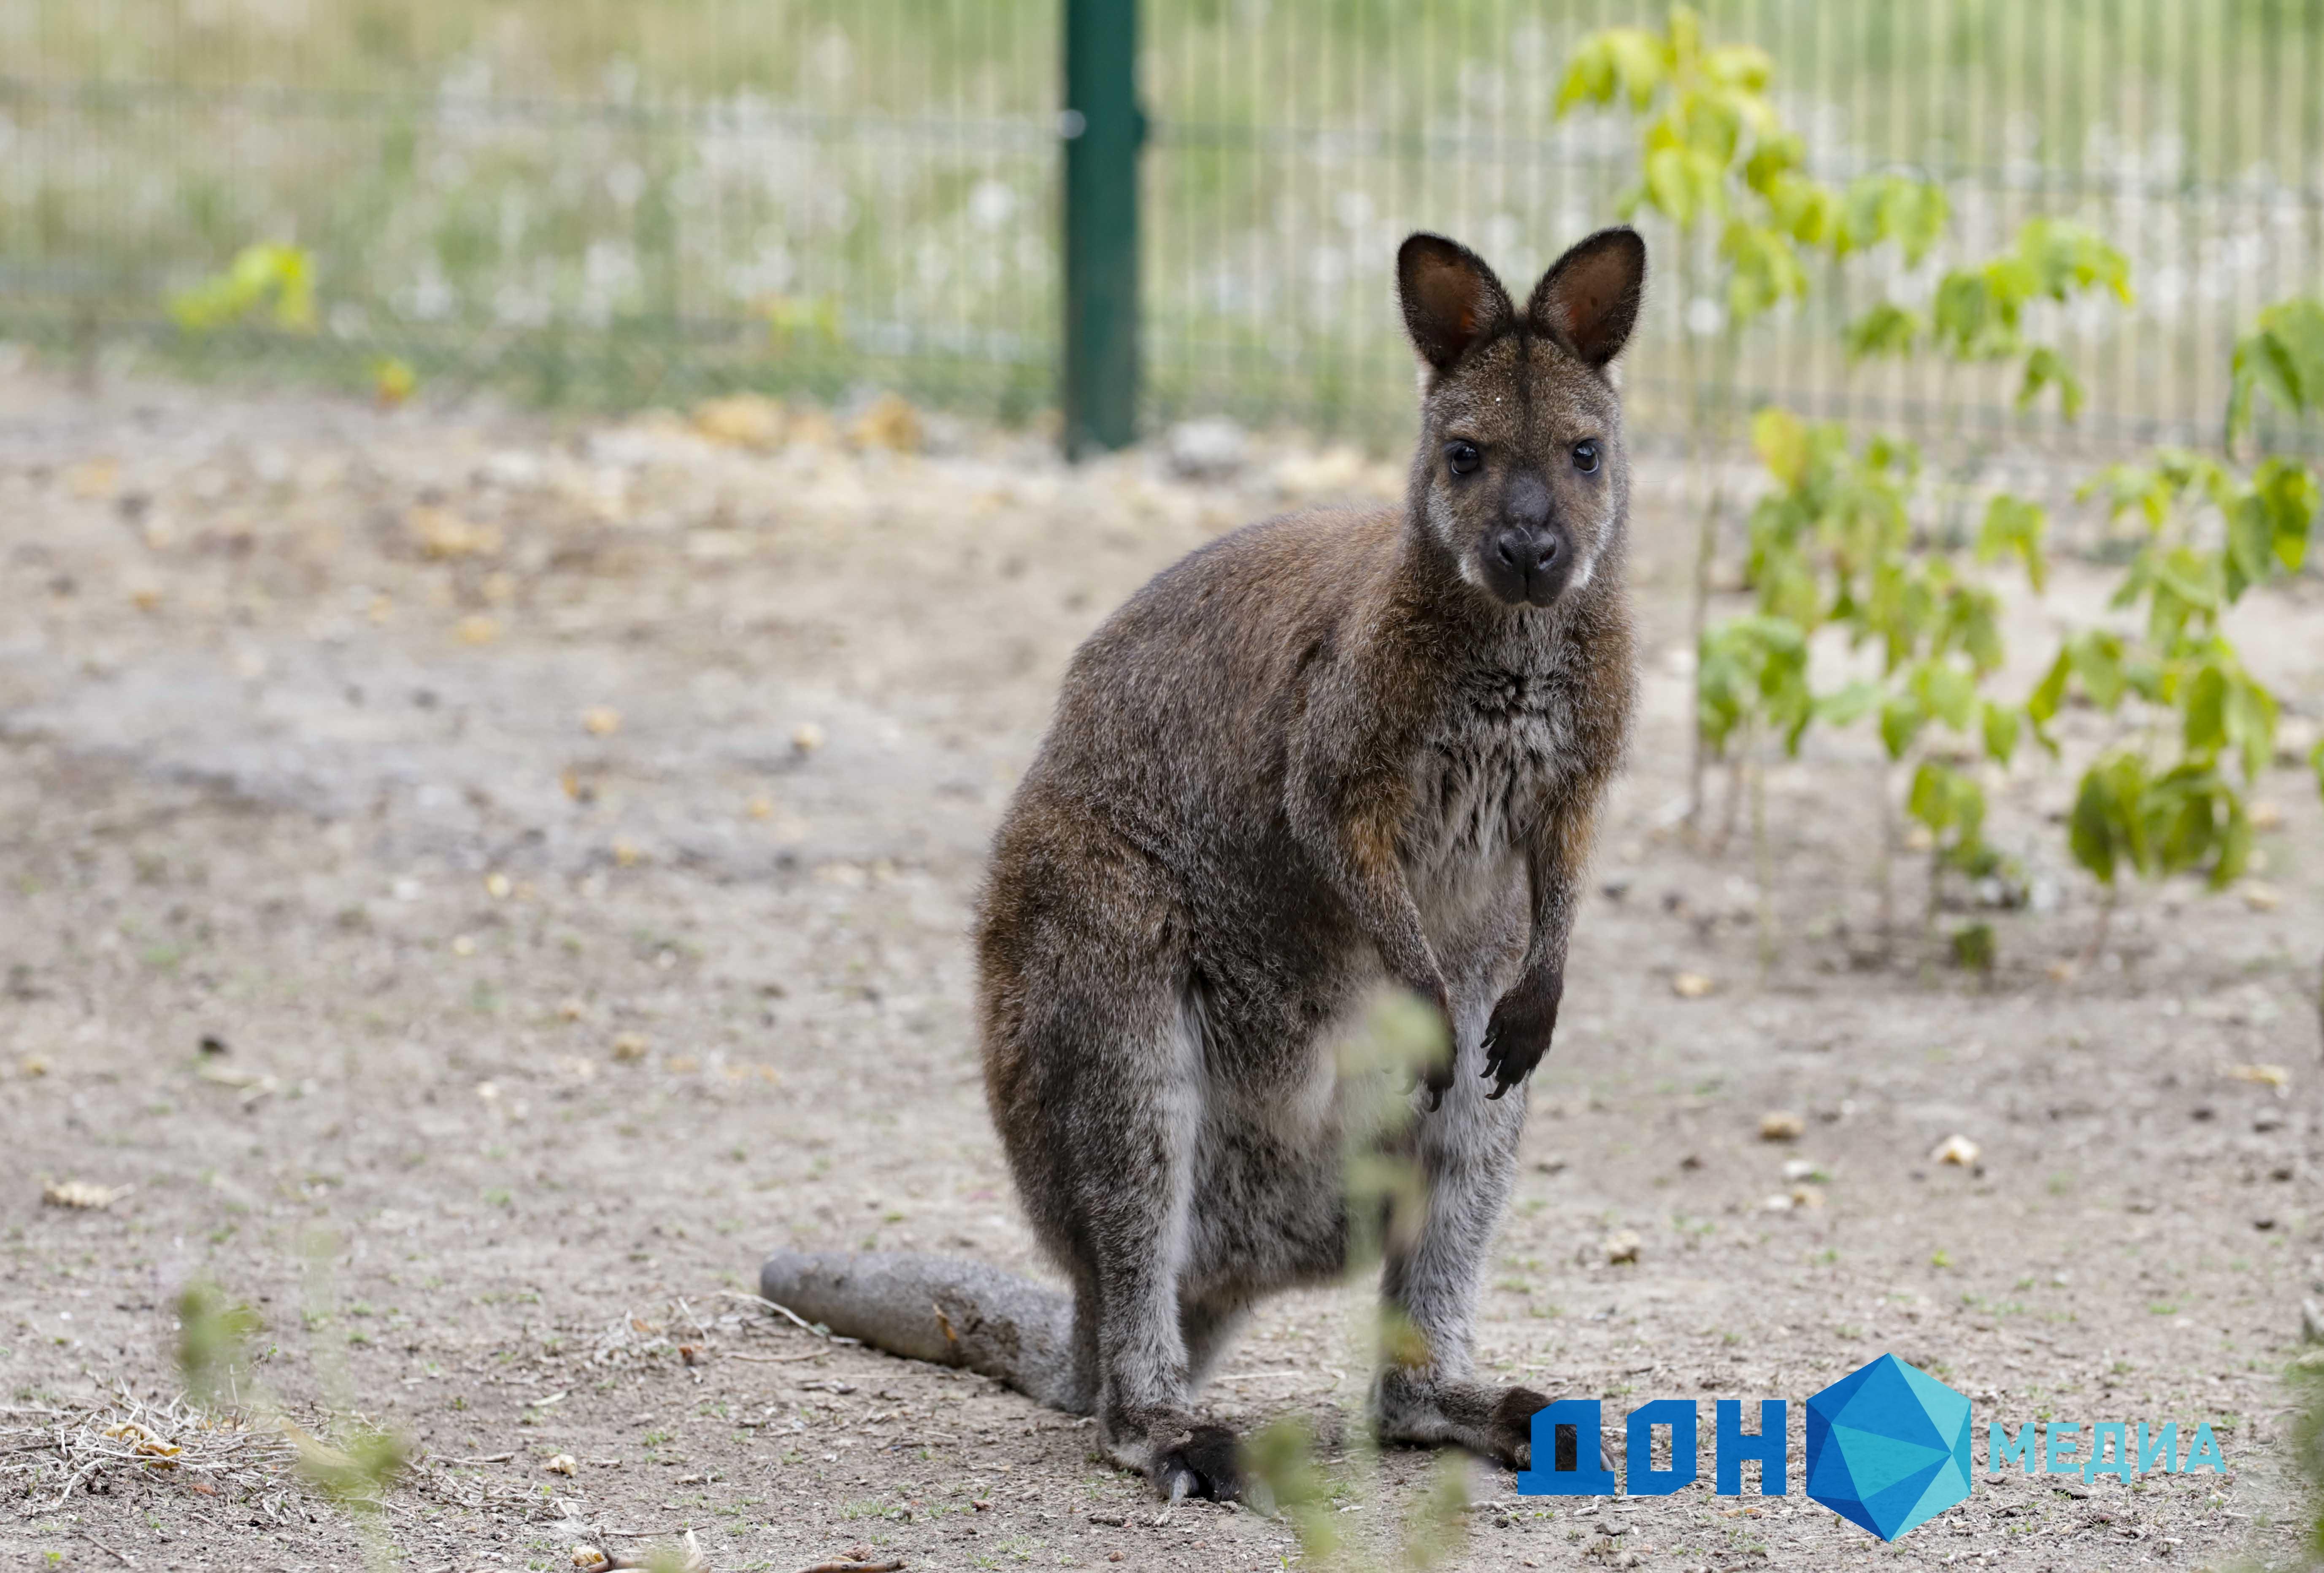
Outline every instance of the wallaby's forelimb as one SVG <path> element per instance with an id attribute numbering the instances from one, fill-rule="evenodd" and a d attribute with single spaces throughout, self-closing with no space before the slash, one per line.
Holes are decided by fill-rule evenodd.
<path id="1" fill-rule="evenodd" d="M 1089 1375 L 1074 1352 L 1072 1300 L 1065 1292 L 970 1260 L 906 1252 L 808 1253 L 776 1251 L 761 1267 L 761 1294 L 808 1320 L 892 1354 L 966 1369 L 1000 1380 L 1045 1405 L 1080 1415 L 1093 1405 Z"/>

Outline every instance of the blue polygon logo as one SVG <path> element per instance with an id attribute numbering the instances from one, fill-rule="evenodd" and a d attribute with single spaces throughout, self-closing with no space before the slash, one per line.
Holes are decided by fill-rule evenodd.
<path id="1" fill-rule="evenodd" d="M 1892 1355 L 1884 1355 L 1809 1398 L 1806 1406 L 1806 1492 L 1810 1497 L 1885 1541 L 1891 1541 L 1969 1495 L 1971 1486 L 1971 1406 L 1965 1395 Z"/>

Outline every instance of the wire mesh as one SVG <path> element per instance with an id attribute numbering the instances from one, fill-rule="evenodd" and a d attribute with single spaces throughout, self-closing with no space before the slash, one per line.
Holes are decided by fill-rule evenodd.
<path id="1" fill-rule="evenodd" d="M 0 0 L 0 334 L 96 355 L 124 344 L 197 373 L 245 368 L 362 382 L 381 355 L 407 360 L 427 382 L 493 384 L 540 401 L 632 406 L 732 386 L 839 398 L 871 386 L 1014 421 L 1055 404 L 1058 355 L 1059 0 Z M 1837 329 L 1877 298 L 1922 299 L 1943 265 L 1990 254 L 2033 213 L 2081 218 L 2131 254 L 2136 304 L 2084 306 L 2037 318 L 2090 388 L 2076 441 L 2216 440 L 2232 341 L 2263 303 L 2324 283 L 2324 0 L 1710 0 L 1706 30 L 1772 53 L 1779 100 L 1826 178 L 1903 167 L 1943 181 L 1957 216 L 1944 246 L 1916 271 L 1881 253 L 1828 268 L 1806 300 L 1748 330 L 1734 398 L 1865 418 L 1971 445 L 2059 437 L 2054 415 L 2019 413 L 2000 374 L 1929 363 L 1849 366 Z M 1406 429 L 1412 396 L 1388 278 L 1395 244 L 1411 227 L 1438 228 L 1474 244 L 1520 286 L 1565 244 L 1613 217 L 1635 176 L 1635 128 L 1618 114 L 1554 114 L 1564 59 L 1585 31 L 1611 23 L 1658 25 L 1663 7 L 1623 0 L 1148 0 L 1142 26 L 1145 424 L 1215 411 L 1391 444 Z M 251 323 L 195 335 L 173 323 L 168 303 L 256 240 L 296 244 L 313 257 L 319 311 L 310 333 Z M 1637 424 L 1667 429 L 1686 406 L 1685 338 L 1719 333 L 1720 301 L 1683 296 L 1663 269 L 1628 372 Z M 1675 238 L 1647 225 L 1658 259 Z"/>

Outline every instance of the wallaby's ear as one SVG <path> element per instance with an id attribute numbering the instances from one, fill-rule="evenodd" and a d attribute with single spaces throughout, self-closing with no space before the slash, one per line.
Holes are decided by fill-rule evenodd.
<path id="1" fill-rule="evenodd" d="M 1533 294 L 1526 311 L 1534 330 L 1553 338 L 1591 366 L 1601 367 L 1621 351 L 1634 327 L 1643 299 L 1646 266 L 1645 244 L 1634 229 L 1617 227 L 1602 230 L 1576 244 L 1546 271 Z"/>
<path id="2" fill-rule="evenodd" d="M 1397 274 L 1401 308 L 1409 336 L 1421 357 L 1439 373 L 1450 368 L 1471 345 L 1508 323 L 1514 315 L 1510 299 L 1497 277 L 1479 256 L 1453 241 L 1431 234 L 1416 233 L 1406 238 L 1397 253 Z"/>

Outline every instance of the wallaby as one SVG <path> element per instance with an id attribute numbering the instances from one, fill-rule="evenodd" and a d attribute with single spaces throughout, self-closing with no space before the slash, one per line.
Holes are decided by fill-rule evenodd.
<path id="1" fill-rule="evenodd" d="M 982 1371 L 1057 1409 L 1096 1416 L 1104 1449 L 1171 1497 L 1241 1491 L 1234 1436 L 1195 1412 L 1194 1396 L 1248 1310 L 1266 1293 L 1339 1274 L 1349 1238 L 1333 1048 L 1383 986 L 1409 989 L 1443 1012 L 1453 1053 L 1417 1084 L 1407 1142 L 1429 1185 L 1418 1229 L 1388 1251 L 1382 1291 L 1410 1329 L 1372 1387 L 1373 1419 L 1384 1440 L 1453 1445 L 1525 1468 L 1538 1393 L 1476 1381 L 1471 1339 L 1482 1261 L 1512 1187 L 1526 1078 L 1550 1044 L 1594 810 L 1624 751 L 1635 687 L 1626 580 L 1628 469 L 1611 365 L 1641 306 L 1646 257 L 1636 232 L 1616 227 L 1582 240 L 1549 269 L 1520 311 L 1480 258 L 1442 236 L 1412 235 L 1397 257 L 1402 315 L 1421 363 L 1421 436 L 1402 510 L 1299 512 L 1234 531 L 1157 575 L 1078 649 L 1049 731 L 1000 827 L 976 927 L 984 1067 L 990 1104 L 1032 1225 L 1071 1284 L 1062 1292 L 972 1263 L 905 1253 L 774 1255 L 761 1273 L 764 1296 L 890 1351 Z"/>

